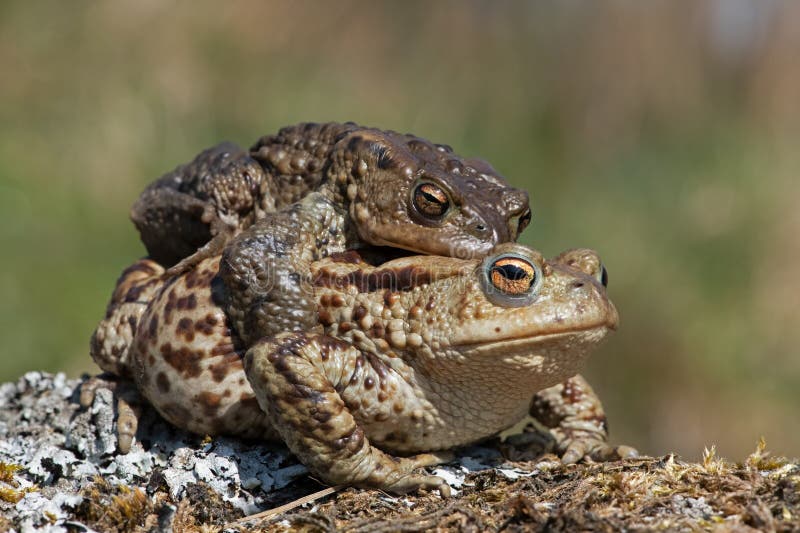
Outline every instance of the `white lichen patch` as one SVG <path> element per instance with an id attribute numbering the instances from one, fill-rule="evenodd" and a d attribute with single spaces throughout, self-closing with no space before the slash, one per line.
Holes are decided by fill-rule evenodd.
<path id="1" fill-rule="evenodd" d="M 9 520 L 19 531 L 67 531 L 65 524 L 75 524 L 69 517 L 83 499 L 82 492 L 101 476 L 109 485 L 141 490 L 151 496 L 162 479 L 174 501 L 179 501 L 191 484 L 203 482 L 224 500 L 248 514 L 263 509 L 262 502 L 269 492 L 279 490 L 308 472 L 283 446 L 267 443 L 246 443 L 232 439 L 218 438 L 204 445 L 199 437 L 175 429 L 150 410 L 145 408 L 134 445 L 128 454 L 117 453 L 114 419 L 114 397 L 111 391 L 99 388 L 91 407 L 83 409 L 77 404 L 81 380 L 67 380 L 63 374 L 54 375 L 31 371 L 16 382 L 0 384 L 0 462 L 20 466 L 13 477 L 13 484 L 3 484 L 11 501 L 0 500 L 0 515 Z"/>

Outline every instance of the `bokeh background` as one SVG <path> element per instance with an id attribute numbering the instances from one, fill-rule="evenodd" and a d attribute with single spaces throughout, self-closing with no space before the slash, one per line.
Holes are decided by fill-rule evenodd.
<path id="1" fill-rule="evenodd" d="M 587 373 L 606 403 L 614 439 L 654 455 L 674 451 L 693 459 L 714 443 L 722 455 L 741 460 L 763 434 L 774 452 L 797 457 L 800 446 L 800 356 L 800 136 L 800 3 L 763 0 L 616 2 L 544 1 L 338 2 L 32 2 L 4 0 L 0 10 L 0 381 L 12 380 L 28 369 L 94 371 L 86 346 L 121 269 L 144 252 L 127 212 L 145 184 L 224 138 L 248 145 L 260 136 L 299 121 L 347 120 L 416 134 L 452 145 L 459 154 L 486 158 L 515 185 L 530 190 L 535 219 L 521 240 L 551 254 L 576 245 L 598 248 L 610 271 L 610 292 L 622 315 L 621 328 L 590 362 Z"/>

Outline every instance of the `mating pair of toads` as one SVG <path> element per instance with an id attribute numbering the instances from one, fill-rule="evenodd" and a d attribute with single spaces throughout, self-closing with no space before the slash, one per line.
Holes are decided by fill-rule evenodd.
<path id="1" fill-rule="evenodd" d="M 550 428 L 563 461 L 633 455 L 631 447 L 609 447 L 603 409 L 588 384 L 577 373 L 590 350 L 617 326 L 618 314 L 606 294 L 606 273 L 594 251 L 577 248 L 546 261 L 536 250 L 513 243 L 531 219 L 526 192 L 512 188 L 484 161 L 459 157 L 450 148 L 413 136 L 346 124 L 299 124 L 262 138 L 248 152 L 226 142 L 210 149 L 148 186 L 134 205 L 131 216 L 150 255 L 124 271 L 90 345 L 93 358 L 104 371 L 133 380 L 138 391 L 171 423 L 199 434 L 282 440 L 315 474 L 326 481 L 403 492 L 424 488 L 450 493 L 445 481 L 420 469 L 452 457 L 446 450 L 490 437 L 531 415 Z M 136 416 L 120 394 L 119 422 L 120 450 L 128 450 L 136 430 Z M 81 401 L 90 402 L 97 379 L 86 387 Z"/>

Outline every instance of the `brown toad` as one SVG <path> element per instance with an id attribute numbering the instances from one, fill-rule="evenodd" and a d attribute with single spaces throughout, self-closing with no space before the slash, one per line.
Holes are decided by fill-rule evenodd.
<path id="1" fill-rule="evenodd" d="M 352 220 L 351 247 L 359 242 L 397 247 L 418 252 L 444 255 L 485 253 L 496 243 L 513 241 L 530 220 L 527 193 L 510 187 L 486 161 L 458 157 L 449 146 L 432 143 L 416 136 L 364 127 L 351 123 L 303 124 L 282 128 L 277 134 L 262 137 L 248 152 L 227 141 L 201 152 L 193 161 L 170 172 L 146 187 L 130 213 L 151 258 L 166 267 L 181 262 L 171 270 L 178 273 L 204 258 L 218 254 L 235 234 L 261 218 L 266 213 L 292 205 L 311 191 L 318 190 Z M 316 236 L 320 243 L 326 239 L 324 232 Z"/>
<path id="2" fill-rule="evenodd" d="M 316 323 L 307 329 L 264 337 L 248 348 L 232 335 L 221 304 L 226 289 L 217 275 L 218 259 L 207 259 L 187 273 L 162 280 L 153 298 L 134 311 L 131 360 L 108 367 L 132 374 L 140 391 L 171 423 L 202 434 L 231 434 L 270 439 L 280 436 L 311 470 L 330 483 L 347 483 L 399 492 L 425 487 L 448 491 L 441 478 L 414 472 L 416 468 L 438 462 L 446 455 L 422 453 L 443 450 L 489 437 L 521 420 L 532 407 L 542 422 L 552 425 L 564 457 L 609 456 L 604 416 L 599 401 L 582 378 L 575 375 L 590 349 L 616 327 L 617 314 L 599 280 L 605 276 L 595 253 L 576 249 L 546 262 L 539 253 L 520 245 L 500 245 L 484 260 L 425 256 L 400 258 L 374 267 L 365 263 L 353 251 L 311 263 L 310 268 Z M 106 340 L 123 322 L 125 290 L 118 290 L 107 320 L 97 329 L 95 346 L 108 353 Z M 154 266 L 145 259 L 119 281 L 137 296 L 152 287 L 139 273 Z M 399 458 L 388 454 L 422 454 Z"/>

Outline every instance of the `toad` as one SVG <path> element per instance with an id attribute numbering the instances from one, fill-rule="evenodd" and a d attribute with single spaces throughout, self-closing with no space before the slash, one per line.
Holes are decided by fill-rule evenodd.
<path id="1" fill-rule="evenodd" d="M 150 257 L 177 274 L 206 257 L 219 254 L 231 238 L 270 212 L 293 204 L 312 191 L 319 191 L 346 215 L 351 246 L 364 243 L 399 247 L 417 252 L 444 255 L 485 253 L 495 244 L 514 240 L 530 220 L 527 192 L 513 188 L 485 161 L 460 157 L 449 147 L 411 135 L 358 126 L 353 123 L 305 123 L 283 128 L 276 134 L 263 137 L 248 151 L 226 141 L 202 152 L 192 161 L 175 169 L 149 185 L 141 194 L 130 213 Z M 311 242 L 322 248 L 327 237 L 325 227 Z M 278 236 L 274 248 L 289 248 Z"/>
<path id="2" fill-rule="evenodd" d="M 235 434 L 255 439 L 282 439 L 310 470 L 326 481 L 403 492 L 424 488 L 449 492 L 444 480 L 417 470 L 448 458 L 447 450 L 492 436 L 520 420 L 530 411 L 552 427 L 565 460 L 577 460 L 587 455 L 605 458 L 632 454 L 628 447 L 610 448 L 601 405 L 578 371 L 590 350 L 617 326 L 617 312 L 605 294 L 605 273 L 596 254 L 589 250 L 570 250 L 551 260 L 520 244 L 501 244 L 482 260 L 413 255 L 370 266 L 355 252 L 334 254 L 309 264 L 311 298 L 315 304 L 315 324 L 303 330 L 285 331 L 250 342 L 237 338 L 223 309 L 226 289 L 218 273 L 219 258 L 208 258 L 183 275 L 162 278 L 163 268 L 148 259 L 140 261 L 121 278 L 106 320 L 98 328 L 92 345 L 110 357 L 103 368 L 133 376 L 139 390 L 171 423 L 201 434 Z M 120 330 L 129 333 L 130 357 L 120 362 L 109 349 Z"/>

